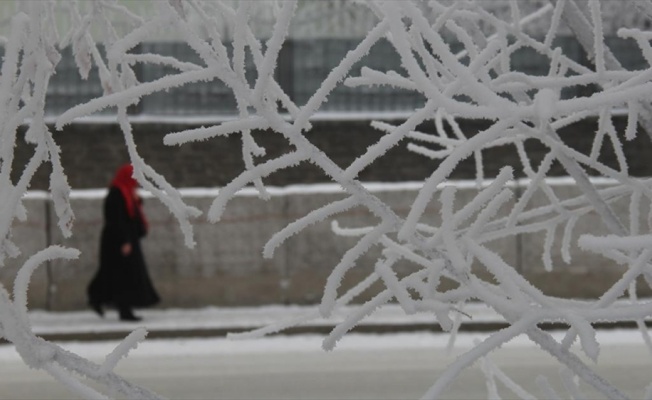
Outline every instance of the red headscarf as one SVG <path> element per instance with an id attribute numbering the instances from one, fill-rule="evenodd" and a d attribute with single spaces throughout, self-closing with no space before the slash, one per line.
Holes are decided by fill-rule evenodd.
<path id="1" fill-rule="evenodd" d="M 125 164 L 118 169 L 114 178 L 111 183 L 111 186 L 119 189 L 125 201 L 127 210 L 131 218 L 136 218 L 138 215 L 147 230 L 147 222 L 142 209 L 142 203 L 136 193 L 136 189 L 138 186 L 138 182 L 133 177 L 133 166 L 130 164 Z"/>

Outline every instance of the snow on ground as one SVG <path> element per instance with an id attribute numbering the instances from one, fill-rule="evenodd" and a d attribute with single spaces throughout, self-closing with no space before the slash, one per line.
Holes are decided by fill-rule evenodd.
<path id="1" fill-rule="evenodd" d="M 131 353 L 131 357 L 205 356 L 229 354 L 265 353 L 314 352 L 323 352 L 321 346 L 324 336 L 315 334 L 276 336 L 259 339 L 243 340 L 232 340 L 225 338 L 159 339 L 146 340 Z M 421 332 L 411 333 L 369 334 L 350 333 L 343 338 L 334 351 L 355 351 L 416 349 L 446 349 L 451 335 L 441 333 Z M 120 341 L 101 341 L 97 342 L 71 342 L 59 343 L 65 349 L 91 359 L 101 359 L 118 345 Z M 605 346 L 631 345 L 642 342 L 640 331 L 632 330 L 606 330 L 597 332 L 597 340 Z M 489 333 L 461 333 L 456 336 L 455 348 L 459 350 L 472 348 L 474 341 L 486 339 Z M 0 345 L 0 362 L 16 361 L 20 358 L 12 345 Z M 505 344 L 503 348 L 537 347 L 526 337 L 522 335 Z M 563 331 L 553 333 L 554 338 L 560 341 L 564 335 Z"/>
<path id="2" fill-rule="evenodd" d="M 118 321 L 116 313 L 109 310 L 104 318 L 100 318 L 91 311 L 63 312 L 30 311 L 29 316 L 34 332 L 38 335 L 50 334 L 124 331 L 128 327 L 141 325 L 150 330 L 176 330 L 238 328 L 256 328 L 316 311 L 315 306 L 291 306 L 272 305 L 259 307 L 243 307 L 231 308 L 209 307 L 197 309 L 154 309 L 138 311 L 145 318 L 140 324 L 128 324 Z M 405 325 L 435 323 L 433 315 L 424 313 L 407 316 L 400 307 L 392 304 L 378 310 L 364 321 L 366 325 Z M 462 318 L 473 323 L 503 321 L 501 317 L 483 304 L 470 304 L 465 306 L 464 312 L 470 315 L 472 319 Z M 345 315 L 350 314 L 355 306 L 341 307 L 329 319 L 319 318 L 311 321 L 310 326 L 330 326 L 343 320 Z"/>
<path id="3" fill-rule="evenodd" d="M 315 307 L 271 305 L 272 306 L 230 308 L 210 307 L 195 309 L 159 309 L 143 310 L 138 313 L 145 318 L 142 322 L 132 324 L 119 321 L 115 312 L 109 310 L 103 319 L 90 311 L 62 312 L 31 311 L 28 316 L 36 335 L 69 333 L 116 332 L 143 326 L 150 331 L 163 330 L 187 330 L 224 328 L 229 329 L 255 328 L 315 311 Z M 133 353 L 139 356 L 220 354 L 224 353 L 322 351 L 321 347 L 324 336 L 316 334 L 285 335 L 248 340 L 232 340 L 224 338 L 158 339 L 147 340 Z M 350 333 L 341 340 L 335 350 L 342 349 L 352 350 L 422 348 L 446 348 L 450 339 L 450 334 L 427 332 L 368 334 Z M 407 316 L 398 305 L 391 304 L 381 309 L 364 321 L 364 325 L 406 325 L 434 323 L 432 315 L 422 313 Z M 95 342 L 66 342 L 63 347 L 86 357 L 102 357 L 110 352 L 117 345 L 117 341 Z M 600 344 L 610 345 L 643 343 L 640 332 L 633 330 L 598 330 L 597 338 Z M 486 323 L 502 321 L 502 317 L 486 306 L 478 303 L 466 305 L 463 311 L 472 318 L 463 317 L 462 323 Z M 328 319 L 320 318 L 311 322 L 311 326 L 332 326 L 343 319 L 355 306 L 340 308 Z M 490 334 L 461 332 L 456 337 L 456 348 L 470 348 L 476 340 L 482 340 Z M 2 345 L 0 349 L 0 361 L 19 357 L 11 345 Z M 519 336 L 506 346 L 535 346 L 526 336 Z M 561 340 L 564 331 L 553 332 L 556 339 Z"/>

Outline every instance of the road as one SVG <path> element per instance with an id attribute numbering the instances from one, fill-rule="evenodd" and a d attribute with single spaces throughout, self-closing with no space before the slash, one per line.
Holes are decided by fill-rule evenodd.
<path id="1" fill-rule="evenodd" d="M 264 339 L 253 342 L 230 342 L 223 339 L 163 340 L 145 342 L 115 370 L 131 380 L 171 399 L 411 399 L 420 397 L 454 357 L 445 352 L 445 336 L 430 334 L 360 335 L 345 338 L 337 350 L 326 353 L 319 349 L 319 337 L 308 336 Z M 632 340 L 627 336 L 617 340 L 602 341 L 599 371 L 609 380 L 632 398 L 641 398 L 652 377 L 652 358 L 640 340 Z M 545 397 L 534 381 L 539 374 L 547 377 L 562 396 L 568 398 L 559 378 L 559 367 L 552 358 L 534 346 L 519 343 L 506 346 L 493 355 L 492 359 L 507 374 L 537 397 Z M 6 347 L 0 349 L 0 399 L 71 399 L 70 393 L 41 371 L 30 370 Z M 487 399 L 485 380 L 479 368 L 473 367 L 464 372 L 450 387 L 444 399 Z M 99 362 L 115 343 L 67 344 L 74 351 Z M 457 353 L 469 348 L 472 338 L 462 337 Z M 499 385 L 500 392 L 505 398 L 516 397 Z M 598 398 L 588 387 L 583 386 L 588 398 Z"/>

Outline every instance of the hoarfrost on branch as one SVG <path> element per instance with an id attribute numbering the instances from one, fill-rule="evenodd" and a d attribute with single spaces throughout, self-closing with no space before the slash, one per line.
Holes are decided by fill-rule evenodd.
<path id="1" fill-rule="evenodd" d="M 490 353 L 515 337 L 524 335 L 560 362 L 569 396 L 581 396 L 579 383 L 592 386 L 608 398 L 625 398 L 623 393 L 600 376 L 593 364 L 599 362 L 600 348 L 592 324 L 601 321 L 636 321 L 646 344 L 651 342 L 643 320 L 651 314 L 652 304 L 636 296 L 636 280 L 652 284 L 652 213 L 643 224 L 639 221 L 652 200 L 650 179 L 631 177 L 622 144 L 645 132 L 652 136 L 652 69 L 626 70 L 605 43 L 605 8 L 614 8 L 614 2 L 593 0 L 501 1 L 502 13 L 480 1 L 383 1 L 333 2 L 335 8 L 364 10 L 373 22 L 363 38 L 333 69 L 305 104 L 295 104 L 274 78 L 280 50 L 297 25 L 297 15 L 311 15 L 310 4 L 293 1 L 228 1 L 172 0 L 152 3 L 148 13 L 137 14 L 111 0 L 97 0 L 82 7 L 74 2 L 21 2 L 11 21 L 0 78 L 0 263 L 20 253 L 20 243 L 12 243 L 12 222 L 28 217 L 21 201 L 39 164 L 52 164 L 50 192 L 63 234 L 68 236 L 74 219 L 69 202 L 70 188 L 59 159 L 56 134 L 43 122 L 48 82 L 66 46 L 71 46 L 81 76 L 97 67 L 105 94 L 58 115 L 55 129 L 108 107 L 114 108 L 138 181 L 169 208 L 179 222 L 188 246 L 194 245 L 192 222 L 202 212 L 185 204 L 179 192 L 145 162 L 136 149 L 127 108 L 149 95 L 188 84 L 220 80 L 234 93 L 239 115 L 221 124 L 168 134 L 163 140 L 170 147 L 232 134 L 241 137 L 244 171 L 221 190 L 206 214 L 216 224 L 238 190 L 253 184 L 263 199 L 269 198 L 263 181 L 270 173 L 312 162 L 342 187 L 347 196 L 310 212 L 271 237 L 262 254 L 269 258 L 286 240 L 317 222 L 332 219 L 333 234 L 360 238 L 331 270 L 318 311 L 233 337 L 260 337 L 330 313 L 354 301 L 377 281 L 386 287 L 335 327 L 322 345 L 329 351 L 355 325 L 390 301 L 397 301 L 406 313 L 429 313 L 454 339 L 466 302 L 483 302 L 501 315 L 510 326 L 496 332 L 456 359 L 423 396 L 437 399 L 463 370 L 479 361 L 487 379 L 488 397 L 497 397 L 497 381 L 518 398 L 536 398 L 510 379 L 491 360 Z M 98 366 L 34 336 L 27 317 L 26 293 L 31 273 L 46 259 L 74 259 L 78 251 L 52 246 L 30 257 L 16 278 L 13 298 L 0 287 L 0 334 L 14 344 L 29 367 L 41 368 L 83 397 L 104 397 L 78 379 L 79 375 L 106 384 L 107 392 L 154 399 L 157 395 L 127 382 L 110 371 L 147 333 L 136 330 Z M 343 169 L 305 138 L 312 118 L 338 85 L 354 87 L 383 85 L 419 93 L 426 102 L 399 125 L 376 120 L 370 124 L 384 136 Z M 541 262 L 547 270 L 555 269 L 552 253 L 558 251 L 565 263 L 572 263 L 571 248 L 583 248 L 628 268 L 621 278 L 594 302 L 557 298 L 543 293 L 491 249 L 491 242 L 536 231 L 545 234 Z M 407 146 L 414 154 L 440 161 L 419 191 L 407 215 L 402 216 L 361 184 L 358 175 L 394 146 Z M 530 184 L 519 195 L 512 190 L 516 171 L 506 166 L 494 178 L 485 175 L 483 153 L 497 146 L 514 151 Z M 200 62 L 182 62 L 168 56 L 133 52 L 139 44 L 155 38 L 164 30 L 198 54 Z M 390 41 L 403 69 L 384 73 L 364 66 L 356 77 L 351 71 L 381 39 Z M 461 161 L 474 158 L 479 191 L 472 199 L 462 202 L 446 182 Z M 548 75 L 537 76 L 511 70 L 510 55 L 526 47 L 547 58 Z M 597 115 L 597 131 L 581 133 L 593 146 L 585 153 L 569 146 L 560 132 L 565 126 Z M 371 274 L 343 294 L 340 282 L 363 255 L 376 248 L 382 250 Z M 545 179 L 554 163 L 561 165 L 582 195 L 560 200 Z M 573 34 L 589 56 L 593 67 L 579 64 L 552 43 L 561 30 Z M 265 158 L 265 149 L 254 140 L 254 129 L 282 136 L 293 150 L 275 158 Z M 651 33 L 636 25 L 617 28 L 618 37 L 635 41 L 647 63 L 652 65 Z M 336 217 L 354 207 L 367 208 L 378 220 L 374 226 L 351 228 Z M 28 124 L 26 140 L 34 146 L 34 156 L 24 165 L 16 165 L 13 154 L 19 125 Z M 148 63 L 167 65 L 179 71 L 150 82 L 139 82 L 133 66 Z M 610 234 L 605 236 L 575 234 L 576 223 L 590 214 L 598 215 Z M 625 13 L 646 19 L 652 17 L 651 1 L 618 2 Z M 557 341 L 537 324 L 560 321 L 570 326 L 563 341 Z M 591 84 L 598 89 L 588 97 L 564 98 L 561 90 Z M 526 151 L 525 141 L 534 141 L 547 148 L 544 160 L 535 164 Z M 471 136 L 460 128 L 460 120 L 488 121 L 488 127 Z M 614 111 L 626 109 L 627 127 L 623 135 L 617 132 L 611 117 Z M 439 203 L 441 224 L 429 223 L 424 211 L 431 202 Z M 542 375 L 535 381 L 544 397 L 560 397 Z M 269 35 L 262 40 L 255 17 L 272 16 Z M 616 201 L 629 202 L 629 221 L 622 221 L 612 208 Z M 614 151 L 618 166 L 609 166 L 599 158 L 606 146 Z M 608 188 L 598 188 L 589 177 L 591 173 L 617 182 Z M 253 81 L 245 76 L 245 54 L 250 53 L 256 72 Z M 399 262 L 412 264 L 413 273 L 400 277 L 394 268 Z M 419 132 L 418 127 L 429 120 L 438 127 L 435 133 Z M 443 278 L 457 283 L 455 289 L 440 290 Z M 570 346 L 575 342 L 591 361 L 580 358 Z M 70 22 L 63 31 L 57 26 L 62 12 Z M 451 42 L 461 43 L 463 50 L 454 53 Z M 627 292 L 629 303 L 615 303 Z M 547 204 L 531 206 L 535 196 Z M 122 30 L 114 28 L 119 17 Z M 12 182 L 12 168 L 19 178 Z"/>

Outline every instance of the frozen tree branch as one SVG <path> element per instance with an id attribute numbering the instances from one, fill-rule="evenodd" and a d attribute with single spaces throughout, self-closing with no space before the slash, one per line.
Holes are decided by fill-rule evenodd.
<path id="1" fill-rule="evenodd" d="M 12 243 L 13 220 L 28 218 L 21 200 L 39 164 L 51 163 L 50 190 L 62 233 L 69 236 L 74 218 L 69 202 L 70 189 L 59 158 L 56 136 L 43 122 L 47 87 L 63 47 L 71 45 L 81 77 L 98 68 L 104 95 L 63 112 L 56 120 L 56 129 L 107 107 L 113 108 L 139 183 L 168 207 L 180 224 L 187 246 L 194 245 L 192 220 L 202 213 L 184 203 L 184 199 L 137 151 L 127 108 L 147 96 L 185 85 L 222 81 L 235 97 L 239 115 L 222 124 L 167 134 L 163 143 L 173 146 L 229 135 L 241 135 L 243 171 L 219 192 L 206 214 L 209 221 L 217 223 L 238 190 L 253 184 L 263 199 L 269 198 L 264 179 L 275 172 L 309 162 L 342 187 L 345 197 L 311 211 L 272 236 L 262 252 L 271 258 L 277 248 L 312 225 L 333 218 L 333 234 L 359 238 L 332 269 L 317 311 L 231 338 L 248 338 L 273 333 L 330 313 L 363 297 L 374 283 L 385 286 L 335 327 L 322 346 L 329 351 L 354 326 L 390 301 L 397 301 L 406 313 L 430 313 L 454 341 L 467 302 L 483 302 L 510 324 L 455 360 L 424 396 L 436 399 L 465 370 L 481 360 L 487 379 L 488 396 L 498 396 L 498 381 L 522 398 L 534 398 L 490 362 L 491 353 L 515 337 L 524 335 L 554 357 L 573 376 L 614 400 L 625 396 L 570 349 L 578 338 L 580 350 L 595 363 L 601 358 L 593 324 L 599 321 L 637 321 L 644 343 L 651 344 L 643 319 L 650 315 L 650 304 L 637 296 L 635 282 L 641 278 L 652 284 L 651 227 L 638 222 L 652 198 L 651 180 L 630 176 L 623 143 L 636 137 L 639 123 L 652 136 L 652 110 L 649 95 L 652 85 L 652 67 L 627 71 L 606 44 L 605 1 L 553 0 L 537 9 L 535 1 L 507 1 L 503 14 L 483 1 L 359 1 L 354 5 L 373 17 L 373 23 L 304 104 L 296 104 L 273 76 L 285 41 L 302 22 L 296 19 L 321 2 L 160 1 L 152 15 L 139 15 L 109 0 L 96 0 L 87 9 L 70 2 L 25 2 L 11 21 L 0 78 L 0 263 L 19 254 L 21 243 Z M 104 384 L 109 390 L 130 397 L 153 398 L 157 395 L 129 384 L 111 372 L 119 360 L 144 339 L 146 331 L 135 331 L 98 367 L 32 335 L 27 316 L 26 292 L 31 274 L 43 259 L 76 257 L 74 250 L 48 248 L 29 259 L 16 279 L 13 299 L 0 287 L 0 324 L 3 336 L 14 344 L 28 365 L 43 369 L 81 396 L 99 398 L 105 395 L 79 381 L 77 374 Z M 425 100 L 402 124 L 371 123 L 383 136 L 347 166 L 339 166 L 306 138 L 311 118 L 341 84 L 355 89 L 376 85 L 413 92 Z M 627 267 L 623 274 L 598 300 L 587 302 L 556 298 L 543 293 L 489 247 L 493 241 L 533 233 L 544 234 L 540 261 L 546 270 L 556 269 L 554 253 L 559 252 L 564 263 L 572 263 L 571 250 L 580 248 Z M 422 184 L 405 218 L 360 183 L 359 174 L 398 145 L 420 155 L 441 161 Z M 192 64 L 166 55 L 137 53 L 138 45 L 156 36 L 164 28 L 198 56 Z M 446 183 L 464 160 L 473 160 L 479 191 L 465 201 Z M 365 56 L 384 38 L 390 43 L 403 69 L 384 72 L 365 66 Z M 511 56 L 520 49 L 532 49 L 545 59 L 549 74 L 540 77 L 512 69 Z M 340 294 L 342 280 L 372 248 L 380 251 L 371 273 L 350 290 Z M 546 180 L 556 162 L 574 180 L 580 196 L 561 200 Z M 520 165 L 502 168 L 497 176 L 489 177 L 485 170 L 487 150 L 499 147 L 513 151 Z M 597 116 L 597 130 L 579 133 L 592 147 L 584 152 L 570 146 L 561 129 Z M 652 34 L 638 26 L 622 26 L 617 32 L 621 38 L 635 41 L 645 61 L 652 63 Z M 293 150 L 261 161 L 267 151 L 253 139 L 256 129 L 280 136 Z M 593 62 L 585 66 L 554 45 L 554 38 L 572 33 Z M 28 124 L 26 141 L 34 146 L 32 159 L 18 167 L 13 154 L 19 125 Z M 174 67 L 175 72 L 150 82 L 139 82 L 133 68 L 146 63 Z M 342 214 L 355 206 L 366 210 L 377 219 L 371 226 L 348 228 Z M 589 215 L 597 215 L 610 233 L 605 236 L 576 234 L 576 225 Z M 559 343 L 536 324 L 561 321 L 569 326 L 566 337 Z M 267 35 L 262 35 L 254 17 L 278 5 Z M 63 8 L 75 25 L 59 35 L 54 12 Z M 561 91 L 594 84 L 597 91 L 584 97 L 564 98 Z M 626 108 L 626 131 L 618 132 L 611 118 L 615 110 Z M 652 1 L 628 1 L 626 6 L 651 17 Z M 546 149 L 540 163 L 527 152 L 525 141 L 536 142 Z M 485 127 L 476 134 L 462 131 L 462 121 L 482 121 Z M 628 201 L 628 219 L 621 220 L 614 210 L 616 201 Z M 535 381 L 550 398 L 559 398 L 543 375 Z M 594 174 L 616 181 L 612 187 L 598 188 L 591 178 Z M 439 222 L 433 223 L 425 211 L 431 203 L 439 203 Z M 581 396 L 576 378 L 563 381 L 571 396 Z M 255 79 L 249 81 L 244 73 L 247 54 L 253 61 Z M 128 32 L 118 32 L 113 22 L 117 15 L 128 21 Z M 600 154 L 612 148 L 617 168 L 603 161 Z M 523 191 L 513 191 L 516 175 L 529 178 Z M 414 269 L 405 277 L 396 273 L 399 263 L 408 263 Z M 444 290 L 440 284 L 443 277 L 455 283 L 455 289 Z M 418 131 L 425 122 L 434 122 L 435 132 Z M 629 304 L 615 303 L 629 291 Z M 100 26 L 104 37 L 98 38 L 92 26 Z M 219 30 L 218 21 L 230 21 Z M 226 51 L 232 37 L 233 52 Z M 352 73 L 361 64 L 360 75 Z"/>

